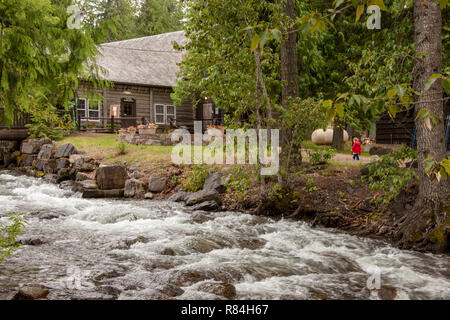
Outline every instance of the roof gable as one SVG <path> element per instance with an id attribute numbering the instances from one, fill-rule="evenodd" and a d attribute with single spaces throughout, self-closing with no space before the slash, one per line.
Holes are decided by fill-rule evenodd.
<path id="1" fill-rule="evenodd" d="M 98 57 L 97 61 L 98 65 L 107 71 L 102 76 L 107 80 L 115 82 L 153 86 L 172 87 L 176 86 L 176 74 L 179 70 L 177 63 L 181 62 L 182 58 L 182 52 L 176 51 L 173 47 L 174 41 L 180 45 L 184 45 L 187 40 L 184 31 L 179 31 L 159 35 L 107 43 L 102 44 L 100 50 L 102 55 Z"/>

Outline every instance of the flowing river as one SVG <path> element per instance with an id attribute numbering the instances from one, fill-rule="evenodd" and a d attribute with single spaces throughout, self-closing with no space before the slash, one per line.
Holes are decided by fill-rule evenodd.
<path id="1" fill-rule="evenodd" d="M 23 245 L 7 260 L 0 264 L 0 289 L 5 290 L 16 288 L 23 284 L 42 284 L 51 288 L 48 299 L 153 299 L 170 296 L 179 299 L 218 299 L 217 295 L 201 290 L 202 284 L 224 282 L 235 285 L 237 299 L 379 299 L 378 293 L 367 289 L 367 284 L 376 285 L 379 278 L 379 285 L 395 290 L 397 299 L 450 299 L 450 257 L 398 250 L 383 242 L 353 236 L 334 230 L 309 227 L 306 223 L 284 220 L 277 221 L 241 213 L 225 212 L 210 213 L 192 212 L 179 204 L 161 201 L 87 200 L 76 194 L 35 178 L 20 176 L 7 171 L 0 171 L 0 223 L 6 223 L 6 214 L 11 211 L 24 213 L 28 223 L 21 239 L 41 239 L 42 245 Z"/>

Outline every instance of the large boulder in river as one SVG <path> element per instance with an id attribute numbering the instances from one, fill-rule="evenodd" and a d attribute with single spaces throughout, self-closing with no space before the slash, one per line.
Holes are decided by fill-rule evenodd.
<path id="1" fill-rule="evenodd" d="M 76 154 L 77 152 L 76 148 L 71 144 L 69 143 L 70 144 L 65 144 L 58 147 L 56 151 L 55 156 L 56 159 L 63 158 L 69 158 L 72 154 Z"/>
<path id="2" fill-rule="evenodd" d="M 152 176 L 149 178 L 148 187 L 149 191 L 155 193 L 159 193 L 163 191 L 165 187 L 167 182 L 165 178 L 158 177 L 154 176 Z"/>
<path id="3" fill-rule="evenodd" d="M 105 190 L 91 189 L 87 189 L 83 191 L 82 197 L 85 198 L 89 199 L 98 198 L 122 198 L 124 195 L 124 189 Z"/>
<path id="4" fill-rule="evenodd" d="M 143 198 L 145 194 L 145 183 L 139 180 L 135 179 L 130 179 L 126 181 L 125 185 L 124 196 L 129 198 L 134 197 Z"/>
<path id="5" fill-rule="evenodd" d="M 218 172 L 213 172 L 215 173 L 210 173 L 205 180 L 203 188 L 203 190 L 215 190 L 220 193 L 224 193 L 226 190 L 226 188 L 222 181 L 222 174 Z"/>
<path id="6" fill-rule="evenodd" d="M 231 300 L 236 298 L 236 289 L 232 284 L 221 282 L 202 282 L 197 288 L 198 291 L 200 291 L 214 294 Z"/>
<path id="7" fill-rule="evenodd" d="M 191 209 L 195 211 L 214 211 L 218 209 L 219 208 L 219 204 L 218 202 L 214 200 L 209 200 L 211 201 L 206 201 L 192 206 Z"/>
<path id="8" fill-rule="evenodd" d="M 174 194 L 168 199 L 169 201 L 178 202 L 182 202 L 186 201 L 186 200 L 189 195 L 189 193 L 182 191 Z"/>
<path id="9" fill-rule="evenodd" d="M 221 199 L 219 193 L 215 190 L 201 190 L 203 191 L 196 192 L 189 195 L 186 200 L 186 205 L 189 206 L 194 206 L 194 205 L 210 201 L 214 201 L 215 202 L 219 205 L 221 204 Z"/>
<path id="10" fill-rule="evenodd" d="M 42 285 L 25 285 L 19 289 L 19 292 L 14 296 L 13 300 L 31 300 L 44 299 L 48 296 L 49 292 L 48 288 Z"/>
<path id="11" fill-rule="evenodd" d="M 127 169 L 123 166 L 117 165 L 110 165 L 108 166 L 102 166 L 98 168 L 95 175 L 95 179 L 100 190 L 105 190 L 124 189 L 126 181 L 128 177 Z"/>

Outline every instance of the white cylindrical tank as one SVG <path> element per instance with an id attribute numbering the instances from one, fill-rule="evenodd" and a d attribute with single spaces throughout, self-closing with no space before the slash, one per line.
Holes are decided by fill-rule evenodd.
<path id="1" fill-rule="evenodd" d="M 315 130 L 312 134 L 311 139 L 314 144 L 321 145 L 330 145 L 332 144 L 333 136 L 333 129 L 332 127 L 328 127 L 326 131 L 322 129 Z M 348 141 L 349 137 L 348 133 L 344 129 L 344 142 Z"/>

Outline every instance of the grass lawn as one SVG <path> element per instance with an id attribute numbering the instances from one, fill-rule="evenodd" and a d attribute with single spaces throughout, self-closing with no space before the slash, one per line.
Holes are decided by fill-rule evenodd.
<path id="1" fill-rule="evenodd" d="M 172 146 L 144 146 L 126 145 L 126 151 L 124 155 L 118 155 L 118 148 L 119 143 L 117 135 L 113 134 L 89 133 L 75 133 L 57 142 L 59 145 L 71 143 L 79 150 L 83 150 L 87 152 L 89 156 L 108 164 L 121 163 L 126 163 L 127 165 L 138 164 L 143 171 L 151 170 L 157 168 L 163 168 L 171 165 L 171 158 Z"/>

